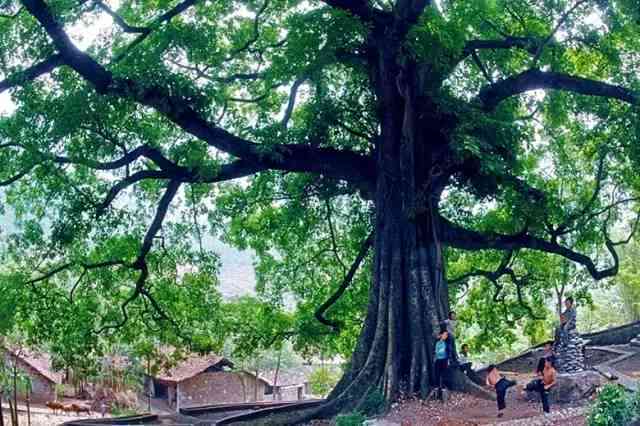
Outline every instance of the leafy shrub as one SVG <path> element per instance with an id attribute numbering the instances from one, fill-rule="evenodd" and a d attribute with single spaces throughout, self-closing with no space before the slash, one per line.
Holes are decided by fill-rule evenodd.
<path id="1" fill-rule="evenodd" d="M 54 388 L 55 396 L 56 401 L 60 401 L 64 398 L 65 390 L 65 385 L 61 384 L 56 384 Z"/>
<path id="2" fill-rule="evenodd" d="M 339 378 L 337 375 L 328 369 L 323 367 L 316 370 L 310 375 L 309 379 L 309 383 L 311 390 L 314 395 L 320 396 L 324 396 L 328 394 L 333 388 L 336 384 Z"/>
<path id="3" fill-rule="evenodd" d="M 636 391 L 636 392 L 632 394 L 629 398 L 629 403 L 631 414 L 631 415 L 635 420 L 639 420 L 640 418 L 640 391 Z"/>
<path id="4" fill-rule="evenodd" d="M 628 423 L 633 417 L 631 400 L 624 389 L 618 385 L 609 384 L 603 387 L 589 413 L 587 421 L 588 426 L 622 426 Z"/>
<path id="5" fill-rule="evenodd" d="M 133 408 L 121 407 L 117 405 L 116 404 L 113 408 L 112 406 L 111 412 L 112 416 L 117 417 L 125 417 L 132 416 L 138 414 L 136 410 L 132 409 Z"/>
<path id="6" fill-rule="evenodd" d="M 384 395 L 378 388 L 373 388 L 366 396 L 360 405 L 360 409 L 365 415 L 370 416 L 374 416 L 383 413 L 386 407 L 386 403 Z"/>
<path id="7" fill-rule="evenodd" d="M 336 418 L 336 426 L 361 426 L 365 423 L 366 418 L 362 413 L 356 412 L 349 413 L 340 415 Z"/>

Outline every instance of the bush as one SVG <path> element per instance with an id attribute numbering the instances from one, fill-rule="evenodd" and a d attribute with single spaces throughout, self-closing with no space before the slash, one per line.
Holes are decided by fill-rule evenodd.
<path id="1" fill-rule="evenodd" d="M 120 407 L 116 405 L 116 406 L 112 407 L 111 412 L 112 416 L 115 417 L 126 417 L 133 416 L 137 414 L 138 414 L 136 410 L 131 408 L 124 407 Z"/>
<path id="2" fill-rule="evenodd" d="M 629 402 L 631 414 L 631 415 L 635 421 L 636 420 L 640 419 L 640 391 L 637 391 L 629 397 Z"/>
<path id="3" fill-rule="evenodd" d="M 608 384 L 603 387 L 589 413 L 587 421 L 588 426 L 621 426 L 627 424 L 632 418 L 634 413 L 632 412 L 633 404 L 624 388 L 618 385 Z"/>
<path id="4" fill-rule="evenodd" d="M 361 411 L 367 416 L 375 416 L 383 413 L 386 407 L 386 403 L 384 395 L 377 387 L 368 393 L 365 398 L 360 405 Z"/>
<path id="5" fill-rule="evenodd" d="M 324 396 L 328 394 L 333 388 L 336 384 L 339 379 L 338 375 L 329 370 L 328 368 L 323 367 L 316 370 L 310 375 L 309 380 L 310 387 L 313 394 L 319 396 Z"/>
<path id="6" fill-rule="evenodd" d="M 367 418 L 361 413 L 357 412 L 345 414 L 339 415 L 336 419 L 336 426 L 362 426 Z"/>

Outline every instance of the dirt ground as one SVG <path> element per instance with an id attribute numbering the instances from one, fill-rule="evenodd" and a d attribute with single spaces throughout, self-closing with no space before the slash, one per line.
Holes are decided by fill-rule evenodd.
<path id="1" fill-rule="evenodd" d="M 409 400 L 394 406 L 385 419 L 398 424 L 409 424 L 413 426 L 470 426 L 491 424 L 497 421 L 496 415 L 497 411 L 496 402 L 479 399 L 468 395 L 453 393 L 447 402 L 433 401 Z M 522 401 L 515 397 L 515 392 L 510 392 L 507 398 L 507 407 L 500 421 L 519 419 L 539 416 L 542 414 L 540 404 Z M 577 426 L 584 426 L 585 422 L 583 416 L 570 419 L 564 419 L 556 425 Z M 569 407 L 567 404 L 552 406 L 552 411 Z"/>
<path id="2" fill-rule="evenodd" d="M 101 418 L 100 413 L 93 413 L 89 416 L 86 412 L 80 414 L 59 412 L 55 414 L 47 407 L 43 404 L 34 403 L 31 407 L 31 426 L 50 426 L 59 425 L 67 421 L 89 418 Z M 18 407 L 19 423 L 22 426 L 28 426 L 28 418 L 24 404 L 19 403 Z M 4 405 L 4 417 L 5 425 L 10 425 L 10 415 L 7 407 Z M 86 404 L 87 401 L 71 399 L 65 399 L 64 403 L 69 404 L 73 402 L 82 404 Z"/>
<path id="3" fill-rule="evenodd" d="M 31 413 L 31 426 L 54 426 L 59 425 L 65 422 L 82 418 L 87 418 L 91 417 L 95 418 L 99 418 L 99 415 L 88 416 L 85 414 L 78 416 L 74 414 L 58 414 L 60 415 L 46 414 L 43 412 Z M 19 412 L 19 424 L 22 426 L 28 426 L 28 421 L 26 412 Z M 8 411 L 4 413 L 5 426 L 10 424 L 10 419 Z"/>
<path id="4" fill-rule="evenodd" d="M 613 368 L 620 371 L 633 378 L 640 379 L 640 354 L 637 354 L 621 362 L 614 364 Z"/>

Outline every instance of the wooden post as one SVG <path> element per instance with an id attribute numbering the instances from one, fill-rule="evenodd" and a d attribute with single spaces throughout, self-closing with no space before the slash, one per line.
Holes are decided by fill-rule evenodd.
<path id="1" fill-rule="evenodd" d="M 4 419 L 2 405 L 2 399 L 4 395 L 1 389 L 0 392 L 0 426 L 4 426 Z"/>
<path id="2" fill-rule="evenodd" d="M 30 393 L 28 389 L 26 391 L 26 402 L 27 416 L 27 420 L 28 426 L 31 426 L 30 404 Z"/>
<path id="3" fill-rule="evenodd" d="M 176 412 L 179 413 L 180 411 L 180 384 L 178 381 L 176 384 Z"/>
<path id="4" fill-rule="evenodd" d="M 18 410 L 17 391 L 17 364 L 18 360 L 17 355 L 14 356 L 13 375 L 13 410 L 14 412 L 12 416 L 14 426 L 19 426 Z"/>

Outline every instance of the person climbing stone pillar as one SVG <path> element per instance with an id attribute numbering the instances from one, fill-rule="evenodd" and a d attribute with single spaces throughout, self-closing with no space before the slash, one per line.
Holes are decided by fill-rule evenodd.
<path id="1" fill-rule="evenodd" d="M 554 351 L 557 357 L 557 368 L 560 373 L 577 373 L 585 370 L 584 349 L 585 343 L 577 332 L 576 328 L 577 312 L 575 307 L 573 298 L 568 297 L 565 302 L 566 309 L 561 315 L 561 323 L 556 333 L 556 335 Z"/>

